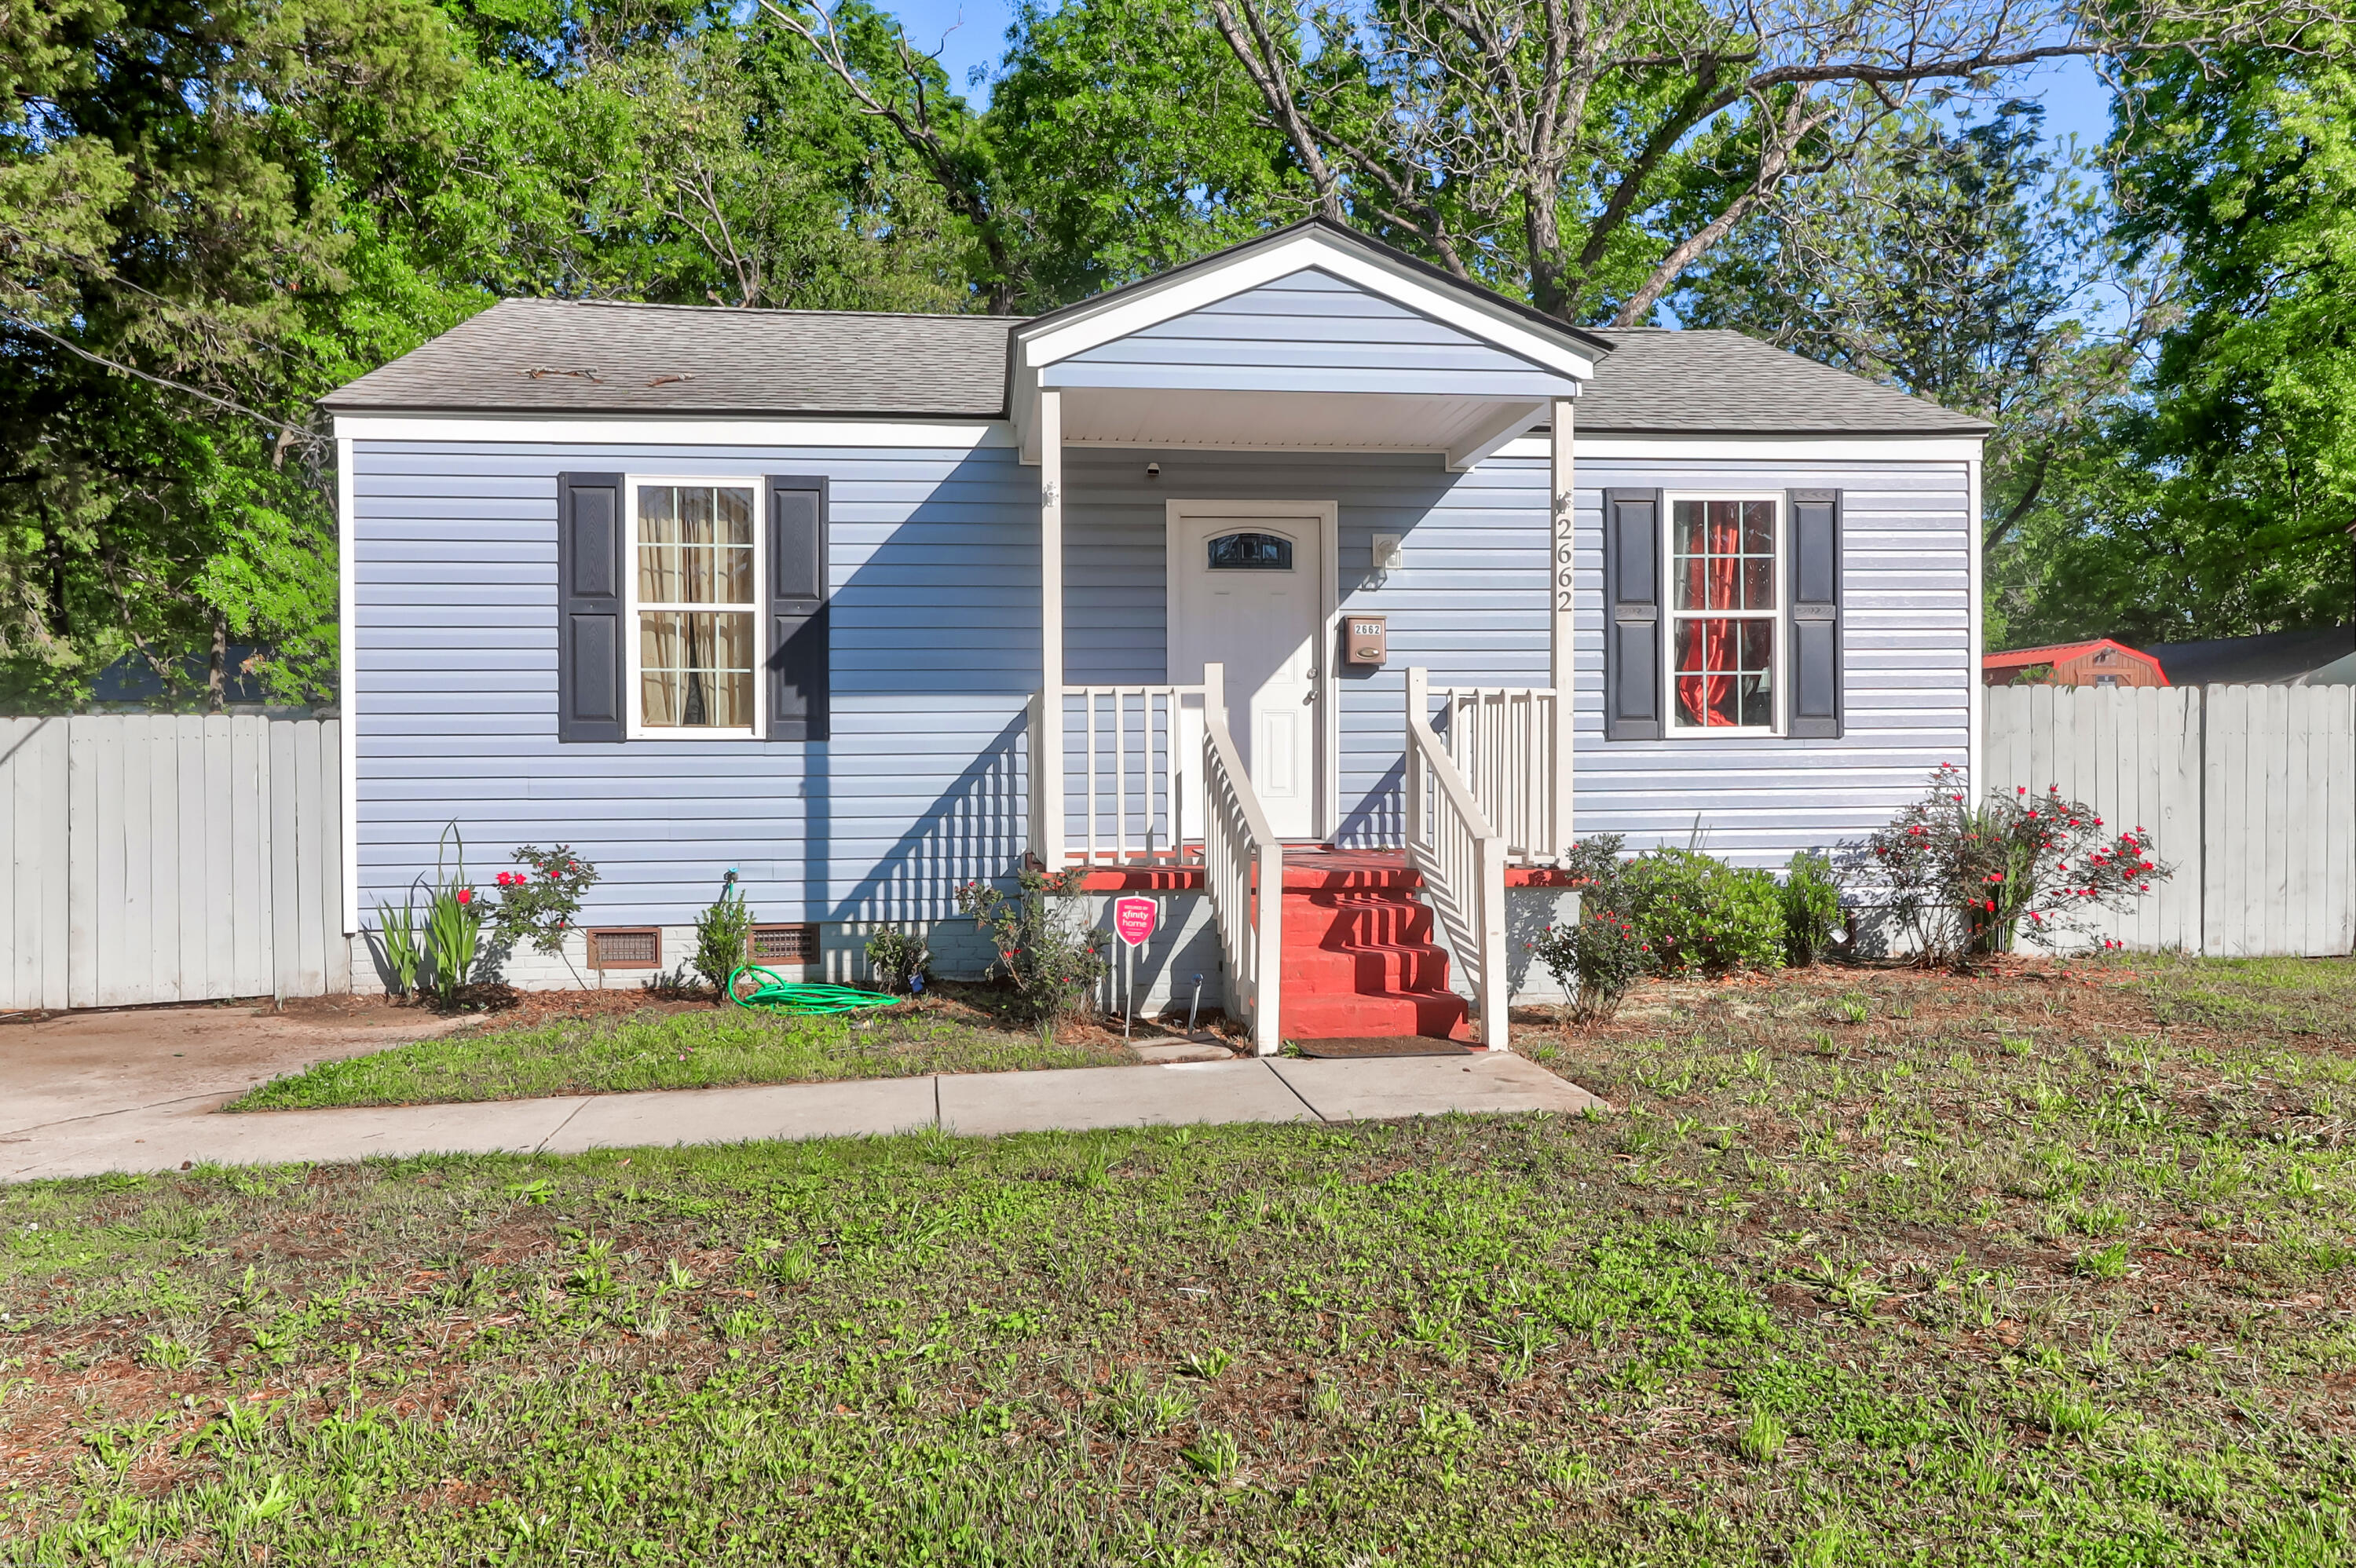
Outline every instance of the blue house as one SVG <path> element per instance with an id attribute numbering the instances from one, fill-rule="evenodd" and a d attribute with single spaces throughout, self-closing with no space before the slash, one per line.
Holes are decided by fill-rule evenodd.
<path id="1" fill-rule="evenodd" d="M 1976 517 L 1984 423 L 1727 332 L 1575 329 L 1325 221 L 1311 221 L 1032 320 L 509 300 L 333 395 L 342 488 L 348 909 L 401 898 L 455 820 L 484 879 L 514 845 L 568 842 L 602 869 L 578 963 L 612 972 L 684 959 L 691 920 L 735 869 L 764 923 L 756 951 L 859 978 L 857 950 L 879 923 L 929 928 L 946 970 L 980 967 L 954 890 L 1022 863 L 1087 867 L 1091 898 L 1143 891 L 1163 901 L 1143 997 L 1225 1005 L 1262 1044 L 1321 1034 L 1451 1033 L 1502 1045 L 1507 997 L 1531 987 L 1517 933 L 1554 912 L 1558 859 L 1577 835 L 1611 831 L 1771 866 L 1883 823 L 1938 763 L 1972 761 L 1979 696 Z"/>

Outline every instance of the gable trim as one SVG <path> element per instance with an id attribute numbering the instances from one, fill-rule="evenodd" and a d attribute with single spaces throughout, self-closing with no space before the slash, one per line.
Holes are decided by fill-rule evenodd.
<path id="1" fill-rule="evenodd" d="M 1440 286 L 1374 251 L 1344 245 L 1326 233 L 1308 229 L 1246 246 L 1220 259 L 1110 294 L 1098 309 L 1044 318 L 1030 327 L 1016 328 L 1020 368 L 1033 375 L 1047 365 L 1302 271 L 1317 269 L 1550 370 L 1582 381 L 1593 379 L 1599 356 L 1578 350 L 1488 304 L 1468 284 Z"/>

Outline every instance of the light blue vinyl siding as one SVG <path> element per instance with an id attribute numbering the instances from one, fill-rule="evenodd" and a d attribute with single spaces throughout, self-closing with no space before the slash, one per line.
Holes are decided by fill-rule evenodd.
<path id="1" fill-rule="evenodd" d="M 1633 846 L 1687 843 L 1698 827 L 1708 850 L 1744 863 L 1780 864 L 1798 848 L 1828 847 L 1878 827 L 1919 793 L 1940 763 L 1967 763 L 1970 736 L 1970 553 L 1974 541 L 1966 468 L 1962 463 L 1709 462 L 1664 463 L 1592 460 L 1577 464 L 1578 831 L 1625 833 Z M 1676 491 L 1838 489 L 1843 507 L 1844 733 L 1839 739 L 1731 738 L 1608 742 L 1602 738 L 1602 491 L 1622 486 Z"/>
<path id="2" fill-rule="evenodd" d="M 1345 838 L 1358 843 L 1396 840 L 1404 667 L 1425 664 L 1436 681 L 1543 685 L 1547 667 L 1546 503 L 1548 468 L 1545 460 L 1493 460 L 1466 474 L 1446 473 L 1437 456 L 1416 454 L 1215 453 L 1186 450 L 1074 449 L 1066 454 L 1066 658 L 1072 682 L 1197 680 L 1200 670 L 1167 672 L 1165 515 L 1169 500 L 1334 501 L 1337 505 L 1337 581 L 1344 612 L 1388 614 L 1392 664 L 1378 670 L 1339 665 L 1340 795 Z M 1407 566 L 1378 586 L 1368 582 L 1373 534 L 1402 534 Z M 1162 465 L 1158 481 L 1144 475 L 1149 461 Z"/>
<path id="3" fill-rule="evenodd" d="M 1711 850 L 1747 862 L 1779 864 L 1798 848 L 1830 845 L 1883 822 L 1940 762 L 1966 760 L 1970 671 L 1967 479 L 1963 464 L 1775 462 L 1668 464 L 1614 460 L 1578 464 L 1577 819 L 1580 833 L 1621 831 L 1633 847 L 1689 841 L 1697 823 Z M 1169 499 L 1333 500 L 1338 506 L 1338 581 L 1344 613 L 1388 615 L 1391 664 L 1373 672 L 1341 665 L 1340 803 L 1346 842 L 1397 841 L 1403 668 L 1421 664 L 1436 684 L 1545 685 L 1548 677 L 1547 461 L 1495 458 L 1463 475 L 1445 474 L 1437 457 L 1089 450 L 1066 454 L 1066 655 L 1073 682 L 1193 680 L 1199 671 L 1166 672 L 1164 515 Z M 1845 733 L 1839 740 L 1698 739 L 1608 743 L 1602 737 L 1601 491 L 1617 485 L 1708 491 L 1833 487 L 1844 492 Z M 1369 580 L 1372 534 L 1403 535 L 1403 567 L 1378 582 Z"/>
<path id="4" fill-rule="evenodd" d="M 585 916 L 597 923 L 687 923 L 734 866 L 767 920 L 893 920 L 947 916 L 958 881 L 1005 871 L 1024 848 L 1023 702 L 1038 680 L 1038 478 L 1008 450 L 744 449 L 360 441 L 356 443 L 358 839 L 364 909 L 430 871 L 445 822 L 464 832 L 470 875 L 487 883 L 517 844 L 569 842 L 602 869 Z M 1578 815 L 1580 832 L 1623 831 L 1634 845 L 1687 842 L 1697 821 L 1712 850 L 1760 864 L 1860 834 L 1914 795 L 1931 767 L 1965 757 L 1970 677 L 1967 490 L 1962 464 L 1612 462 L 1578 464 Z M 1390 616 L 1390 666 L 1342 671 L 1340 790 L 1345 841 L 1396 841 L 1402 668 L 1423 664 L 1436 683 L 1538 685 L 1547 680 L 1547 461 L 1505 457 L 1451 475 L 1432 456 L 1073 449 L 1066 453 L 1066 668 L 1073 682 L 1156 682 L 1199 673 L 1165 671 L 1164 517 L 1170 498 L 1337 502 L 1343 610 Z M 819 743 L 645 741 L 564 746 L 555 741 L 555 475 L 567 469 L 675 475 L 827 474 L 832 482 L 833 739 Z M 1610 743 L 1601 739 L 1601 490 L 1617 485 L 1703 489 L 1836 487 L 1845 494 L 1846 734 L 1839 740 L 1719 739 Z M 1404 567 L 1370 580 L 1372 534 L 1404 536 Z"/>
<path id="5" fill-rule="evenodd" d="M 402 897 L 415 875 L 432 872 L 443 827 L 454 821 L 465 837 L 469 875 L 487 884 L 517 845 L 568 842 L 601 870 L 584 916 L 592 923 L 684 923 L 712 899 L 726 869 L 739 869 L 765 920 L 928 918 L 950 914 L 958 881 L 1005 872 L 1023 849 L 1023 703 L 1038 679 L 1038 477 L 1004 447 L 970 450 L 717 448 L 360 441 L 353 452 L 358 582 L 356 695 L 359 864 L 363 908 Z M 831 487 L 832 738 L 826 742 L 658 741 L 562 746 L 556 741 L 556 474 L 568 470 L 713 476 L 825 473 Z"/>
<path id="6" fill-rule="evenodd" d="M 1066 357 L 1042 371 L 1042 386 L 1076 389 L 1237 389 L 1361 393 L 1453 394 L 1540 398 L 1577 395 L 1576 380 L 1316 269 L 1310 268 Z"/>

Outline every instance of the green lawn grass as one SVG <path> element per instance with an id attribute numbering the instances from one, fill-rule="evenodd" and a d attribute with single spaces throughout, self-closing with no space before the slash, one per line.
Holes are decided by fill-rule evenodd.
<path id="1" fill-rule="evenodd" d="M 30 1563 L 1376 1564 L 2346 1563 L 2356 1552 L 2356 1156 L 2347 1145 L 2356 1061 L 2355 966 L 2341 963 L 1956 981 L 1887 972 L 1647 993 L 1613 1029 L 1530 1042 L 1620 1107 L 1614 1115 L 864 1141 L 171 1174 L 0 1189 L 0 1559 Z"/>
<path id="2" fill-rule="evenodd" d="M 735 1008 L 557 1021 L 530 1028 L 496 1028 L 410 1043 L 368 1055 L 330 1061 L 262 1084 L 223 1108 L 239 1111 L 477 1101 L 582 1093 L 1102 1065 L 1134 1061 L 1132 1054 L 1113 1045 L 1043 1039 L 1036 1031 L 990 1027 L 937 1008 L 905 1007 L 846 1019 L 787 1019 Z"/>

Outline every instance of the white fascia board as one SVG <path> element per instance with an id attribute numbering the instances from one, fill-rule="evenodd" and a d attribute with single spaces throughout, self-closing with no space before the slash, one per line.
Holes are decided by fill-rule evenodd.
<path id="1" fill-rule="evenodd" d="M 1314 232 L 1300 234 L 1139 291 L 1063 325 L 1052 326 L 1022 343 L 1023 366 L 1035 369 L 1303 270 L 1317 268 L 1468 333 L 1500 348 L 1581 380 L 1592 379 L 1597 362 L 1494 311 L 1371 256 L 1347 249 Z"/>
<path id="2" fill-rule="evenodd" d="M 1015 439 L 1009 421 L 938 420 L 653 419 L 642 416 L 362 415 L 338 414 L 334 421 L 337 439 L 349 441 L 481 442 L 539 444 L 587 443 L 610 444 L 814 447 L 851 446 L 959 449 L 1011 446 Z"/>
<path id="3" fill-rule="evenodd" d="M 353 439 L 338 434 L 337 441 L 337 485 L 338 599 L 338 822 L 341 839 L 338 872 L 342 906 L 341 929 L 348 938 L 360 930 L 359 859 L 357 660 L 359 647 L 357 528 Z"/>
<path id="4" fill-rule="evenodd" d="M 1451 472 L 1465 472 L 1505 448 L 1550 414 L 1551 400 L 1509 406 L 1478 427 L 1445 454 L 1445 466 Z"/>
<path id="5" fill-rule="evenodd" d="M 1980 437 L 1928 438 L 1841 436 L 1815 437 L 1798 436 L 1756 437 L 1730 436 L 1674 437 L 1579 435 L 1574 437 L 1574 454 L 1580 460 L 1740 461 L 1815 460 L 1820 461 L 1973 462 L 1981 456 L 1983 443 Z M 1535 436 L 1508 443 L 1498 454 L 1512 457 L 1546 457 L 1551 453 L 1548 438 Z"/>

